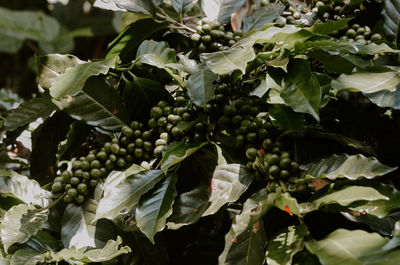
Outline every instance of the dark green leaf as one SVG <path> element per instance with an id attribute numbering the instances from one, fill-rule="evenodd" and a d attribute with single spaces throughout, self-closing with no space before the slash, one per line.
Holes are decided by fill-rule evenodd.
<path id="1" fill-rule="evenodd" d="M 171 167 L 179 163 L 188 157 L 192 154 L 200 149 L 204 146 L 207 145 L 207 142 L 199 143 L 192 143 L 178 142 L 167 147 L 161 161 L 161 170 L 166 174 Z"/>
<path id="2" fill-rule="evenodd" d="M 140 202 L 136 209 L 135 217 L 137 222 L 137 225 L 141 230 L 150 240 L 154 245 L 154 235 L 165 228 L 167 218 L 171 215 L 172 211 L 172 205 L 174 201 L 176 194 L 176 190 L 175 185 L 177 181 L 177 176 L 176 172 L 172 172 L 167 175 L 164 181 L 157 183 L 155 187 L 143 196 L 141 197 Z"/>
<path id="3" fill-rule="evenodd" d="M 25 204 L 20 204 L 15 206 L 8 210 L 2 219 L 2 224 L 0 228 L 1 240 L 2 243 L 6 252 L 11 245 L 15 243 L 25 243 L 31 236 L 37 232 L 46 221 L 48 217 L 49 211 L 38 211 L 34 206 Z"/>
<path id="4" fill-rule="evenodd" d="M 15 37 L 6 35 L 7 34 L 0 33 L 0 37 L 2 40 L 2 42 L 0 42 L 0 52 L 5 53 L 16 53 L 20 50 L 23 45 L 24 41 Z M 3 265 L 1 263 L 1 259 L 0 262 L 1 265 Z"/>
<path id="5" fill-rule="evenodd" d="M 303 114 L 294 112 L 292 109 L 283 105 L 279 105 L 275 104 L 276 105 L 271 105 L 269 112 L 270 116 L 274 119 L 272 121 L 274 125 L 286 131 L 304 131 L 306 127 L 304 115 Z"/>
<path id="6" fill-rule="evenodd" d="M 306 226 L 301 224 L 296 226 L 290 226 L 286 228 L 281 231 L 271 239 L 269 241 L 266 252 L 266 260 L 269 265 L 291 265 L 292 263 L 293 256 L 304 248 L 304 237 L 308 234 L 308 230 Z"/>
<path id="7" fill-rule="evenodd" d="M 51 194 L 50 192 L 41 188 L 37 181 L 28 178 L 24 176 L 12 171 L 0 170 L 0 194 L 3 195 L 12 197 L 17 199 L 27 204 L 31 204 L 40 206 L 45 207 L 48 205 Z"/>
<path id="8" fill-rule="evenodd" d="M 32 132 L 32 146 L 30 170 L 31 177 L 33 177 L 43 185 L 51 182 L 55 175 L 57 157 L 56 156 L 57 150 L 60 143 L 65 137 L 69 129 L 70 125 L 72 119 L 64 112 L 57 112 Z"/>
<path id="9" fill-rule="evenodd" d="M 333 191 L 311 202 L 305 202 L 300 204 L 300 212 L 304 214 L 313 211 L 318 210 L 321 206 L 329 204 L 338 204 L 342 206 L 347 206 L 354 202 L 359 201 L 373 201 L 384 200 L 388 201 L 390 198 L 383 195 L 373 188 L 369 187 L 359 186 L 349 186 L 337 191 Z"/>
<path id="10" fill-rule="evenodd" d="M 114 0 L 114 1 L 118 7 L 128 10 L 128 11 L 141 13 L 154 16 L 156 11 L 156 8 L 153 2 L 148 0 Z"/>
<path id="11" fill-rule="evenodd" d="M 284 77 L 283 82 L 283 89 L 280 94 L 282 98 L 294 111 L 303 113 L 307 113 L 313 116 L 317 120 L 319 120 L 319 113 L 318 115 L 321 99 L 321 94 L 320 87 L 318 81 L 312 73 L 310 68 L 310 64 L 308 60 L 300 59 L 295 59 L 289 62 L 288 69 L 288 74 Z"/>
<path id="12" fill-rule="evenodd" d="M 102 218 L 113 219 L 122 213 L 129 212 L 139 201 L 141 196 L 150 190 L 163 178 L 164 174 L 161 170 L 153 170 L 137 173 L 144 169 L 134 165 L 120 176 L 117 179 L 111 187 L 105 190 L 104 197 L 100 200 L 98 210 L 97 209 L 95 220 Z"/>
<path id="13" fill-rule="evenodd" d="M 376 233 L 370 233 L 360 230 L 352 230 L 338 229 L 330 234 L 324 239 L 317 241 L 307 241 L 306 244 L 307 249 L 312 253 L 318 256 L 321 263 L 325 265 L 335 265 L 339 264 L 354 265 L 368 264 L 369 265 L 379 265 L 383 264 L 388 265 L 397 265 L 400 261 L 400 250 L 386 250 L 383 248 L 390 238 L 385 238 Z"/>
<path id="14" fill-rule="evenodd" d="M 25 125 L 34 121 L 39 118 L 45 118 L 49 117 L 51 113 L 57 109 L 56 105 L 53 104 L 49 98 L 45 98 L 37 97 L 23 103 L 17 108 L 13 110 L 8 114 L 4 120 L 4 128 L 8 130 L 12 131 L 16 129 L 21 126 Z"/>
<path id="15" fill-rule="evenodd" d="M 190 191 L 183 193 L 177 197 L 175 202 L 173 206 L 173 211 L 171 215 L 168 219 L 168 224 L 167 222 L 168 229 L 178 229 L 183 226 L 191 224 L 197 222 L 201 217 L 204 212 L 207 208 L 209 204 L 210 193 L 209 186 L 201 185 L 196 188 Z"/>
<path id="16" fill-rule="evenodd" d="M 319 162 L 313 163 L 307 166 L 307 170 L 304 172 L 304 176 L 309 175 L 318 178 L 327 178 L 333 180 L 337 178 L 346 178 L 351 180 L 355 180 L 362 177 L 369 179 L 384 175 L 396 170 L 396 168 L 383 165 L 376 158 L 372 157 L 368 158 L 360 154 L 350 156 L 346 154 L 340 155 L 333 155 L 327 158 L 321 159 Z"/>
<path id="17" fill-rule="evenodd" d="M 189 96 L 197 106 L 204 107 L 214 96 L 215 85 L 214 84 L 218 77 L 211 70 L 207 69 L 203 69 L 191 75 L 188 80 L 188 92 Z"/>
<path id="18" fill-rule="evenodd" d="M 400 2 L 397 0 L 384 0 L 383 2 L 383 6 L 382 15 L 384 19 L 383 30 L 388 38 L 393 40 L 394 39 L 396 34 L 397 26 L 400 20 L 399 18 L 400 16 Z"/>
<path id="19" fill-rule="evenodd" d="M 264 249 L 267 239 L 262 220 L 259 220 L 239 235 L 235 235 L 231 230 L 225 237 L 225 248 L 222 254 L 220 255 L 218 264 L 223 265 L 260 265 L 264 264 Z"/>
<path id="20" fill-rule="evenodd" d="M 327 35 L 335 31 L 338 31 L 342 29 L 346 28 L 350 20 L 354 19 L 352 18 L 345 18 L 337 21 L 331 20 L 325 23 L 316 23 L 311 27 L 311 31 L 315 33 L 326 35 Z"/>
<path id="21" fill-rule="evenodd" d="M 253 176 L 247 171 L 245 167 L 239 164 L 228 164 L 224 165 L 219 165 L 216 167 L 211 180 L 211 195 L 209 200 L 210 204 L 206 211 L 201 215 L 204 216 L 214 214 L 224 205 L 229 202 L 233 202 L 239 199 L 239 198 L 247 189 L 253 180 Z"/>
<path id="22" fill-rule="evenodd" d="M 273 22 L 277 17 L 279 17 L 282 12 L 285 8 L 284 4 L 280 2 L 274 2 L 276 3 L 271 3 L 266 6 L 261 7 L 255 10 L 255 12 L 250 16 L 245 16 L 243 19 L 242 23 L 242 28 L 243 32 L 248 32 L 248 31 L 262 28 L 265 24 Z"/>
<path id="23" fill-rule="evenodd" d="M 209 68 L 215 73 L 219 75 L 229 74 L 235 70 L 239 70 L 243 73 L 245 73 L 247 63 L 255 59 L 255 55 L 254 51 L 252 47 L 235 46 L 227 50 L 211 53 L 203 53 L 200 57 L 202 62 L 206 63 Z"/>
<path id="24" fill-rule="evenodd" d="M 67 68 L 64 73 L 60 74 L 54 81 L 51 85 L 50 89 L 50 93 L 53 98 L 58 99 L 63 98 L 61 97 L 76 95 L 83 89 L 86 82 L 90 77 L 95 76 L 102 74 L 106 74 L 109 70 L 111 68 L 115 67 L 117 61 L 117 57 L 113 58 L 94 62 L 89 62 L 77 65 L 73 67 Z"/>
<path id="25" fill-rule="evenodd" d="M 75 96 L 62 99 L 61 101 L 53 101 L 62 109 L 63 109 L 73 118 L 84 121 L 88 124 L 105 129 L 103 130 L 119 131 L 122 126 L 126 126 L 129 122 L 129 115 L 118 94 L 105 78 L 102 76 L 100 77 L 91 77 L 86 83 L 84 89 Z"/>
<path id="26" fill-rule="evenodd" d="M 144 122 L 148 120 L 149 113 L 151 108 L 156 105 L 160 100 L 164 100 L 169 103 L 173 103 L 173 99 L 168 91 L 161 84 L 156 81 L 147 78 L 135 77 L 134 82 L 127 82 L 123 94 L 123 98 L 130 114 L 131 120 L 136 120 Z"/>
<path id="27" fill-rule="evenodd" d="M 42 253 L 27 249 L 20 249 L 15 252 L 12 257 L 10 261 L 10 265 L 35 265 L 39 263 L 41 263 L 45 261 L 45 255 Z"/>
<path id="28" fill-rule="evenodd" d="M 129 25 L 120 33 L 118 37 L 111 42 L 108 46 L 108 52 L 105 59 L 109 59 L 114 57 L 119 56 L 123 62 L 128 62 L 126 61 L 132 60 L 137 48 L 143 41 L 156 32 L 167 27 L 169 23 L 157 23 L 154 19 L 150 18 L 144 18 L 133 23 Z"/>

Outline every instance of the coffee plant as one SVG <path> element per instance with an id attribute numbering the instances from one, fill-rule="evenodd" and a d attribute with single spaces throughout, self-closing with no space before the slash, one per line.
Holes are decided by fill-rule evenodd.
<path id="1" fill-rule="evenodd" d="M 0 2 L 0 50 L 6 59 L 26 63 L 27 74 L 21 71 L 20 80 L 34 74 L 34 78 L 26 79 L 31 90 L 7 89 L 7 79 L 2 77 L 0 95 L 0 265 L 62 264 L 201 265 L 361 265 L 400 265 L 400 189 L 399 173 L 400 157 L 400 67 L 399 32 L 400 2 L 396 0 L 324 1 L 258 0 L 148 0 L 94 0 L 89 1 L 43 1 L 27 6 Z M 78 9 L 92 19 L 77 26 L 79 18 L 67 19 L 66 15 Z M 13 70 L 1 63 L 0 75 L 8 76 Z"/>

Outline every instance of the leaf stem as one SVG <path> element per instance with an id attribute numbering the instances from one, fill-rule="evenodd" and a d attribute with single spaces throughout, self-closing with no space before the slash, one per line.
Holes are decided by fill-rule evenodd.
<path id="1" fill-rule="evenodd" d="M 160 18 L 165 20 L 175 25 L 192 33 L 197 33 L 197 31 L 185 25 L 184 24 L 177 21 L 170 17 L 162 8 L 158 7 L 156 8 L 163 14 L 157 13 L 156 15 Z"/>
<path id="2" fill-rule="evenodd" d="M 62 200 L 67 193 L 68 192 L 65 192 L 62 194 L 55 200 L 47 206 L 43 208 L 37 210 L 41 211 L 44 211 L 49 209 L 56 205 L 56 204 Z"/>

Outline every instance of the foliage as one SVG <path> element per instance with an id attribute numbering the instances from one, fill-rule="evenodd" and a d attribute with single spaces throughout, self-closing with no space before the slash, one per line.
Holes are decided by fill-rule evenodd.
<path id="1" fill-rule="evenodd" d="M 43 1 L 27 6 L 9 3 L 0 8 L 0 52 L 9 59 L 25 58 L 24 64 L 35 78 L 24 80 L 41 89 L 24 93 L 0 80 L 5 89 L 0 89 L 0 264 L 247 264 L 251 265 L 330 264 L 398 264 L 400 259 L 399 170 L 399 118 L 400 56 L 396 16 L 398 1 L 319 1 L 315 3 L 290 1 L 157 0 Z M 101 40 L 108 45 L 96 48 L 102 52 L 93 54 L 79 42 L 84 37 L 93 44 Z M 86 21 L 75 22 L 60 15 L 79 9 Z M 103 36 L 119 31 L 110 38 Z"/>

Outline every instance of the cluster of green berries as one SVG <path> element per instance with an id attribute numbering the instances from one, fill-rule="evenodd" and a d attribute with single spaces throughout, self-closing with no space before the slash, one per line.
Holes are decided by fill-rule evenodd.
<path id="1" fill-rule="evenodd" d="M 204 18 L 198 21 L 198 24 L 196 28 L 196 33 L 192 34 L 191 39 L 195 45 L 193 52 L 195 54 L 200 54 L 206 52 L 214 52 L 224 50 L 235 44 L 242 36 L 241 29 L 234 32 L 226 30 L 224 26 L 219 24 L 218 22 L 211 22 L 208 18 Z"/>
<path id="2" fill-rule="evenodd" d="M 292 159 L 290 153 L 286 151 L 282 150 L 282 146 L 280 142 L 274 142 L 271 138 L 267 138 L 263 140 L 261 147 L 263 148 L 258 149 L 251 147 L 246 150 L 246 157 L 250 160 L 247 164 L 247 168 L 254 171 L 257 178 L 263 179 L 267 181 L 282 180 L 288 180 L 295 177 L 299 170 L 299 164 Z"/>
<path id="3" fill-rule="evenodd" d="M 331 35 L 338 37 L 342 40 L 351 41 L 356 41 L 364 44 L 368 44 L 372 42 L 376 42 L 382 40 L 382 36 L 380 33 L 376 33 L 372 34 L 371 29 L 367 26 L 361 26 L 358 24 L 354 24 L 349 28 L 340 32 L 335 32 Z"/>
<path id="4" fill-rule="evenodd" d="M 155 153 L 156 157 L 161 156 L 162 146 L 166 145 L 169 141 L 199 142 L 205 140 L 205 127 L 203 121 L 196 122 L 196 112 L 189 107 L 188 106 L 188 99 L 183 95 L 178 95 L 174 105 L 169 105 L 166 101 L 160 100 L 158 104 L 151 109 L 150 115 L 151 117 L 148 124 L 151 128 L 159 132 L 160 136 L 165 132 L 169 137 L 159 138 L 157 141 L 161 142 L 166 141 L 164 145 L 157 146 L 158 150 Z"/>

